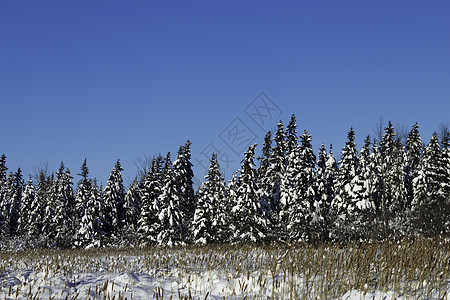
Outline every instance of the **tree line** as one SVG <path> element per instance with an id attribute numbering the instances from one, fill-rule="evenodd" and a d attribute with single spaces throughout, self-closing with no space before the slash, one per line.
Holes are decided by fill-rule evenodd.
<path id="1" fill-rule="evenodd" d="M 0 159 L 0 234 L 2 248 L 21 247 L 49 247 L 60 248 L 114 246 L 121 245 L 145 246 L 149 245 L 170 246 L 192 243 L 198 244 L 254 242 L 258 243 L 277 242 L 286 243 L 297 242 L 354 241 L 398 239 L 420 235 L 430 237 L 450 237 L 450 158 L 449 135 L 433 135 L 426 146 L 422 142 L 417 123 L 412 128 L 402 143 L 390 121 L 377 141 L 367 138 L 361 149 L 357 150 L 354 130 L 350 129 L 339 159 L 335 158 L 332 147 L 321 146 L 316 156 L 311 143 L 312 136 L 305 130 L 301 135 L 297 133 L 296 119 L 293 114 L 286 128 L 280 120 L 275 131 L 266 133 L 259 158 L 255 157 L 256 145 L 250 145 L 241 162 L 241 167 L 227 183 L 223 177 L 216 154 L 212 154 L 209 169 L 204 181 L 196 192 L 193 187 L 193 175 L 189 140 L 179 148 L 176 158 L 172 161 L 170 153 L 154 157 L 150 167 L 143 176 L 136 178 L 126 190 L 123 184 L 120 159 L 115 165 L 104 188 L 89 176 L 89 170 L 85 159 L 78 174 L 81 178 L 74 190 L 71 172 L 61 163 L 59 170 L 49 176 L 41 170 L 37 182 L 24 181 L 20 167 L 16 172 L 7 174 L 5 154 Z"/>

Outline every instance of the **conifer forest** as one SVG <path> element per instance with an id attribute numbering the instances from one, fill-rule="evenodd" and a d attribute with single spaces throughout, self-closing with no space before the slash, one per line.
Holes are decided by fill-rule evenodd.
<path id="1" fill-rule="evenodd" d="M 311 145 L 312 137 L 307 131 L 298 132 L 294 114 L 286 126 L 280 121 L 275 132 L 268 132 L 260 145 L 250 145 L 242 157 L 241 166 L 227 183 L 221 173 L 217 155 L 211 155 L 209 170 L 198 190 L 194 190 L 190 140 L 180 147 L 175 155 L 168 154 L 155 156 L 145 176 L 137 176 L 126 190 L 123 183 L 121 162 L 117 160 L 103 188 L 90 175 L 86 159 L 77 173 L 81 179 L 75 184 L 74 175 L 61 162 L 60 169 L 48 176 L 42 170 L 38 180 L 27 180 L 20 170 L 9 172 L 7 164 L 7 153 L 0 158 L 0 240 L 2 249 L 25 248 L 88 248 L 108 246 L 172 246 L 192 244 L 287 243 L 311 243 L 361 241 L 394 241 L 422 236 L 448 239 L 450 235 L 450 149 L 448 136 L 439 137 L 435 132 L 429 141 L 422 141 L 417 124 L 413 125 L 405 139 L 399 139 L 390 121 L 379 139 L 367 138 L 361 148 L 355 144 L 355 132 L 350 128 L 343 149 L 336 149 L 323 145 L 316 152 Z M 257 146 L 261 154 L 256 157 Z"/>

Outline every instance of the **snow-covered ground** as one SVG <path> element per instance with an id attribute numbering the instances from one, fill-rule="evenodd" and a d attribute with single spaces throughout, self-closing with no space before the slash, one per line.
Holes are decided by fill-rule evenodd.
<path id="1" fill-rule="evenodd" d="M 317 257 L 319 250 L 305 251 L 298 249 L 275 248 L 213 249 L 188 247 L 188 248 L 169 249 L 80 251 L 34 251 L 26 253 L 8 254 L 0 254 L 0 299 L 114 299 L 213 299 L 299 299 L 410 299 L 412 295 L 402 294 L 401 289 L 414 291 L 413 299 L 450 299 L 450 278 L 434 278 L 441 283 L 432 282 L 433 278 L 399 282 L 396 290 L 381 291 L 390 284 L 373 284 L 378 280 L 376 272 L 367 284 L 360 290 L 355 284 L 363 274 L 341 274 L 334 265 L 329 268 L 324 264 L 329 260 Z M 346 257 L 334 251 L 329 251 L 330 256 Z"/>

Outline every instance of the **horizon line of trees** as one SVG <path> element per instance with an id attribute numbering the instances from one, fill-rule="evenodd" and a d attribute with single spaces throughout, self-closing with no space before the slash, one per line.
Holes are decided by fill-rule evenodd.
<path id="1" fill-rule="evenodd" d="M 38 182 L 24 181 L 20 168 L 7 176 L 6 155 L 0 157 L 0 236 L 2 249 L 26 247 L 49 247 L 60 248 L 126 245 L 141 246 L 153 245 L 171 246 L 184 244 L 294 242 L 353 241 L 396 239 L 420 235 L 428 237 L 450 237 L 450 152 L 448 131 L 439 138 L 435 132 L 426 146 L 422 143 L 417 122 L 404 139 L 399 138 L 390 121 L 377 141 L 367 138 L 359 152 L 356 147 L 354 130 L 350 129 L 338 162 L 331 148 L 327 149 L 322 144 L 316 156 L 311 145 L 311 135 L 305 130 L 301 135 L 297 134 L 296 118 L 293 114 L 286 128 L 280 121 L 275 132 L 268 132 L 264 139 L 260 156 L 255 158 L 256 144 L 250 145 L 241 162 L 241 167 L 227 183 L 221 173 L 216 153 L 212 155 L 208 172 L 199 189 L 194 191 L 192 166 L 189 140 L 179 148 L 176 158 L 172 161 L 170 151 L 166 156 L 156 155 L 144 176 L 137 177 L 126 190 L 123 184 L 120 159 L 115 165 L 104 188 L 90 178 L 86 158 L 78 175 L 82 177 L 74 190 L 70 171 L 61 163 L 59 170 L 48 176 L 40 169 Z"/>

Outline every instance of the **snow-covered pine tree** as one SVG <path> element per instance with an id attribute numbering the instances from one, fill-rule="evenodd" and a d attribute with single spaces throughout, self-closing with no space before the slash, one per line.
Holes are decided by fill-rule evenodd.
<path id="1" fill-rule="evenodd" d="M 299 146 L 298 146 L 289 152 L 287 159 L 287 165 L 285 173 L 281 181 L 280 206 L 280 210 L 278 220 L 276 232 L 277 236 L 277 240 L 283 242 L 290 240 L 291 236 L 290 222 L 293 220 L 290 215 L 293 209 L 294 202 L 298 199 L 297 190 L 298 185 L 299 175 L 301 171 L 300 153 Z"/>
<path id="2" fill-rule="evenodd" d="M 417 175 L 419 163 L 422 156 L 422 141 L 419 132 L 419 127 L 416 122 L 413 127 L 409 133 L 406 143 L 405 149 L 406 153 L 406 157 L 404 161 L 404 175 L 405 177 L 404 182 L 406 199 L 406 208 L 410 209 L 412 201 L 414 196 L 413 191 L 413 180 Z"/>
<path id="3" fill-rule="evenodd" d="M 298 144 L 297 129 L 297 125 L 295 116 L 294 113 L 291 117 L 290 121 L 286 128 L 286 143 L 285 141 L 286 149 L 286 154 L 288 154 L 296 148 Z"/>
<path id="4" fill-rule="evenodd" d="M 161 230 L 158 235 L 157 240 L 157 245 L 167 245 L 171 246 L 183 244 L 185 239 L 184 235 L 185 230 L 183 227 L 179 198 L 177 193 L 177 188 L 174 176 L 173 167 L 169 151 L 166 157 L 164 163 L 161 180 L 162 184 L 161 193 L 159 197 L 160 211 L 159 217 L 161 225 Z"/>
<path id="5" fill-rule="evenodd" d="M 268 238 L 267 233 L 268 220 L 264 218 L 259 200 L 257 194 L 256 171 L 254 168 L 254 157 L 256 144 L 249 146 L 248 150 L 244 153 L 244 158 L 241 162 L 241 170 L 239 180 L 239 186 L 237 190 L 237 203 L 232 209 L 236 230 L 234 233 L 234 240 L 238 242 L 258 242 L 266 240 Z"/>
<path id="6" fill-rule="evenodd" d="M 42 235 L 42 230 L 44 222 L 44 210 L 46 206 L 48 193 L 50 188 L 49 178 L 46 178 L 42 170 L 41 170 L 39 174 L 39 180 L 36 187 L 34 200 L 31 204 L 29 213 L 28 228 L 28 236 L 37 238 Z"/>
<path id="7" fill-rule="evenodd" d="M 350 233 L 354 208 L 352 201 L 353 197 L 353 180 L 356 175 L 358 161 L 355 141 L 355 133 L 352 127 L 348 133 L 348 138 L 342 150 L 341 159 L 339 163 L 339 167 L 335 183 L 335 196 L 331 205 L 334 215 L 332 216 L 333 222 L 333 226 L 331 229 L 331 238 L 334 240 L 347 240 L 351 238 L 351 231 Z"/>
<path id="8" fill-rule="evenodd" d="M 93 236 L 92 245 L 101 245 L 103 242 L 105 233 L 103 230 L 106 217 L 105 214 L 106 209 L 103 197 L 103 190 L 102 186 L 99 187 L 97 183 L 97 179 L 93 179 L 91 187 L 90 198 L 88 204 L 89 207 L 93 207 L 93 232 L 94 232 Z"/>
<path id="9" fill-rule="evenodd" d="M 3 154 L 0 158 L 0 208 L 2 208 L 4 204 L 5 205 L 4 201 L 6 193 L 6 189 L 7 173 L 8 168 L 6 166 L 6 156 Z M 3 211 L 3 209 L 0 210 Z"/>
<path id="10" fill-rule="evenodd" d="M 141 203 L 140 194 L 141 188 L 139 182 L 136 178 L 130 185 L 124 199 L 124 219 L 122 231 L 122 235 L 123 239 L 127 245 L 136 245 L 138 241 L 137 230 L 138 223 Z"/>
<path id="11" fill-rule="evenodd" d="M 230 234 L 230 235 L 221 241 L 226 242 L 230 243 L 234 242 L 234 234 L 236 231 L 237 226 L 236 223 L 237 219 L 235 216 L 235 210 L 238 205 L 238 189 L 240 184 L 239 181 L 239 169 L 232 176 L 232 177 L 228 182 L 226 189 L 227 201 L 229 205 L 229 209 L 225 210 L 227 214 L 227 219 L 229 223 L 227 230 Z"/>
<path id="12" fill-rule="evenodd" d="M 102 222 L 104 218 L 104 207 L 101 194 L 101 190 L 98 189 L 96 178 L 92 181 L 88 178 L 90 189 L 88 192 L 89 196 L 84 205 L 80 220 L 80 224 L 77 230 L 75 237 L 75 246 L 80 247 L 84 247 L 88 248 L 101 246 L 103 233 L 102 230 Z"/>
<path id="13" fill-rule="evenodd" d="M 272 211 L 273 182 L 272 173 L 273 172 L 269 172 L 270 165 L 270 161 L 272 156 L 272 140 L 271 133 L 272 132 L 268 131 L 264 139 L 264 141 L 261 156 L 257 158 L 259 162 L 259 165 L 257 171 L 257 182 L 258 190 L 257 194 L 262 208 L 262 211 L 265 216 L 270 222 L 270 227 L 272 228 L 276 226 L 278 222 L 279 211 Z M 271 232 L 268 234 L 274 235 L 277 233 Z"/>
<path id="14" fill-rule="evenodd" d="M 124 216 L 123 206 L 124 202 L 124 189 L 122 175 L 121 173 L 123 170 L 120 163 L 120 159 L 118 159 L 115 164 L 114 168 L 111 172 L 105 188 L 103 193 L 103 197 L 105 208 L 105 219 L 104 226 L 103 230 L 107 236 L 113 241 L 117 239 L 117 235 L 123 224 Z"/>
<path id="15" fill-rule="evenodd" d="M 209 197 L 207 181 L 203 182 L 196 195 L 197 202 L 191 229 L 192 233 L 193 243 L 196 244 L 202 244 L 204 245 L 209 244 L 213 241 L 214 237 L 211 226 L 212 222 L 212 209 L 213 211 L 212 202 L 213 200 Z"/>
<path id="16" fill-rule="evenodd" d="M 285 199 L 287 194 L 285 186 L 287 179 L 285 178 L 286 174 L 286 165 L 288 160 L 286 151 L 287 147 L 286 142 L 286 133 L 283 125 L 281 119 L 277 125 L 277 130 L 273 138 L 274 144 L 269 161 L 269 166 L 265 175 L 266 189 L 268 189 L 268 204 L 270 211 L 270 217 L 268 225 L 269 234 L 278 239 L 284 239 L 286 235 L 284 229 L 286 224 L 283 225 L 283 213 L 287 211 L 287 205 L 280 202 L 284 194 Z M 294 143 L 295 137 L 294 138 L 296 125 L 294 117 L 293 124 L 291 121 L 289 130 L 290 138 L 290 144 Z"/>
<path id="17" fill-rule="evenodd" d="M 153 158 L 151 167 L 147 173 L 142 189 L 140 190 L 141 204 L 140 216 L 138 222 L 138 237 L 141 245 L 143 246 L 152 245 L 157 243 L 157 237 L 161 229 L 161 223 L 159 216 L 162 210 L 161 204 L 159 200 L 161 193 L 163 174 L 162 176 L 164 159 L 160 154 L 157 158 Z"/>
<path id="18" fill-rule="evenodd" d="M 351 218 L 350 230 L 351 238 L 357 240 L 362 240 L 373 237 L 373 230 L 376 214 L 375 205 L 371 196 L 372 185 L 373 175 L 375 174 L 371 168 L 370 153 L 370 144 L 371 146 L 370 135 L 365 139 L 365 143 L 361 150 L 357 166 L 356 175 L 352 181 L 352 203 L 351 208 L 354 210 L 348 213 L 353 216 Z"/>
<path id="19" fill-rule="evenodd" d="M 322 144 L 318 154 L 317 167 L 316 165 L 316 169 L 317 200 L 321 209 L 321 213 L 323 220 L 322 226 L 320 229 L 321 234 L 320 239 L 324 241 L 328 240 L 329 236 L 329 228 L 331 225 L 330 219 L 331 209 L 331 203 L 333 199 L 334 195 L 334 179 L 336 175 L 337 171 L 337 164 L 332 151 L 332 147 L 330 144 L 330 150 L 328 154 L 325 148 L 324 144 Z"/>
<path id="20" fill-rule="evenodd" d="M 85 158 L 83 163 L 81 167 L 81 172 L 76 175 L 82 176 L 78 184 L 75 195 L 75 209 L 73 215 L 74 227 L 78 230 L 81 224 L 81 218 L 85 215 L 86 205 L 90 197 L 90 193 L 92 188 L 92 180 L 88 179 L 89 171 L 87 164 L 87 159 Z"/>
<path id="21" fill-rule="evenodd" d="M 72 186 L 72 177 L 68 169 L 64 170 L 64 165 L 62 161 L 59 169 L 56 174 L 56 178 L 52 185 L 50 197 L 49 201 L 52 203 L 48 204 L 53 207 L 52 211 L 53 215 L 50 236 L 52 241 L 59 247 L 67 247 L 71 246 L 75 230 L 73 227 L 72 217 L 74 198 Z"/>
<path id="22" fill-rule="evenodd" d="M 323 218 L 321 214 L 321 210 L 319 203 L 316 199 L 316 185 L 315 168 L 316 158 L 313 151 L 311 143 L 311 135 L 305 130 L 300 137 L 302 143 L 298 146 L 299 158 L 297 165 L 298 172 L 293 181 L 293 189 L 292 200 L 289 207 L 289 218 L 288 229 L 290 240 L 294 242 L 305 241 L 315 241 L 320 240 L 321 236 L 320 230 L 323 225 Z"/>
<path id="23" fill-rule="evenodd" d="M 6 179 L 7 181 L 6 173 L 8 168 L 6 166 L 6 157 L 3 153 L 0 159 L 0 239 L 4 240 L 3 239 L 7 230 L 6 229 L 6 216 L 4 215 L 6 210 L 5 204 L 6 186 Z"/>
<path id="24" fill-rule="evenodd" d="M 227 200 L 225 182 L 223 177 L 220 171 L 220 167 L 217 158 L 217 154 L 213 153 L 210 162 L 208 173 L 205 177 L 206 181 L 203 183 L 198 192 L 197 205 L 192 226 L 194 243 L 199 244 L 207 244 L 211 242 L 221 242 L 229 237 L 229 225 L 230 221 L 228 217 L 231 209 Z"/>
<path id="25" fill-rule="evenodd" d="M 23 193 L 22 194 L 22 198 L 20 204 L 20 212 L 18 222 L 18 235 L 24 235 L 28 234 L 29 230 L 30 219 L 30 215 L 32 204 L 35 200 L 35 192 L 33 184 L 31 179 L 28 180 Z"/>
<path id="26" fill-rule="evenodd" d="M 20 203 L 22 198 L 22 194 L 24 189 L 24 183 L 21 170 L 22 169 L 18 168 L 17 172 L 9 175 L 6 183 L 7 189 L 4 201 L 6 202 L 6 213 L 7 227 L 10 236 L 16 236 L 18 227 L 18 222 L 20 215 Z"/>
<path id="27" fill-rule="evenodd" d="M 189 228 L 193 218 L 195 210 L 195 196 L 193 186 L 193 173 L 192 168 L 190 148 L 191 143 L 188 139 L 184 145 L 180 147 L 178 153 L 177 157 L 173 163 L 173 174 L 176 186 L 175 192 L 179 200 L 179 208 L 181 213 L 183 225 L 184 230 Z M 188 232 L 182 234 L 187 238 Z"/>
<path id="28" fill-rule="evenodd" d="M 446 175 L 446 179 L 447 179 L 445 184 L 446 186 L 450 185 L 450 136 L 448 131 L 447 133 L 442 139 L 442 146 L 443 144 L 442 151 L 443 161 L 444 171 Z M 450 215 L 450 193 L 447 193 L 445 206 L 444 210 L 444 214 Z M 450 218 L 447 218 L 447 219 L 444 225 L 445 232 L 450 233 Z"/>
<path id="29" fill-rule="evenodd" d="M 157 244 L 161 246 L 173 246 L 185 244 L 185 234 L 186 230 L 184 227 L 180 206 L 180 202 L 178 184 L 176 181 L 172 164 L 170 158 L 170 153 L 168 153 L 166 158 L 165 165 L 163 169 L 162 189 L 159 197 L 159 201 L 161 205 L 161 210 L 159 216 L 161 227 L 160 231 L 157 237 Z"/>
<path id="30" fill-rule="evenodd" d="M 380 155 L 381 159 L 380 170 L 380 202 L 381 232 L 385 237 L 396 238 L 400 238 L 404 233 L 406 224 L 405 213 L 406 204 L 404 192 L 403 164 L 404 152 L 399 140 L 395 138 L 396 134 L 391 122 L 390 121 L 380 142 Z"/>
<path id="31" fill-rule="evenodd" d="M 450 191 L 450 179 L 448 175 L 447 163 L 442 150 L 439 144 L 437 135 L 435 132 L 425 150 L 422 159 L 419 164 L 418 175 L 413 181 L 413 185 L 414 197 L 412 207 L 414 218 L 414 223 L 416 227 L 423 234 L 430 237 L 443 236 L 447 236 L 450 232 L 448 226 L 448 218 L 450 214 L 450 208 L 448 200 Z"/>
<path id="32" fill-rule="evenodd" d="M 45 241 L 51 242 L 53 238 L 53 219 L 55 211 L 55 206 L 52 200 L 52 195 L 54 191 L 54 187 L 55 175 L 53 171 L 47 181 L 47 185 L 45 191 L 39 187 L 38 192 L 36 198 L 43 196 L 42 201 L 43 199 L 42 226 L 42 230 L 41 228 L 42 235 Z M 40 181 L 41 184 L 41 178 Z"/>

